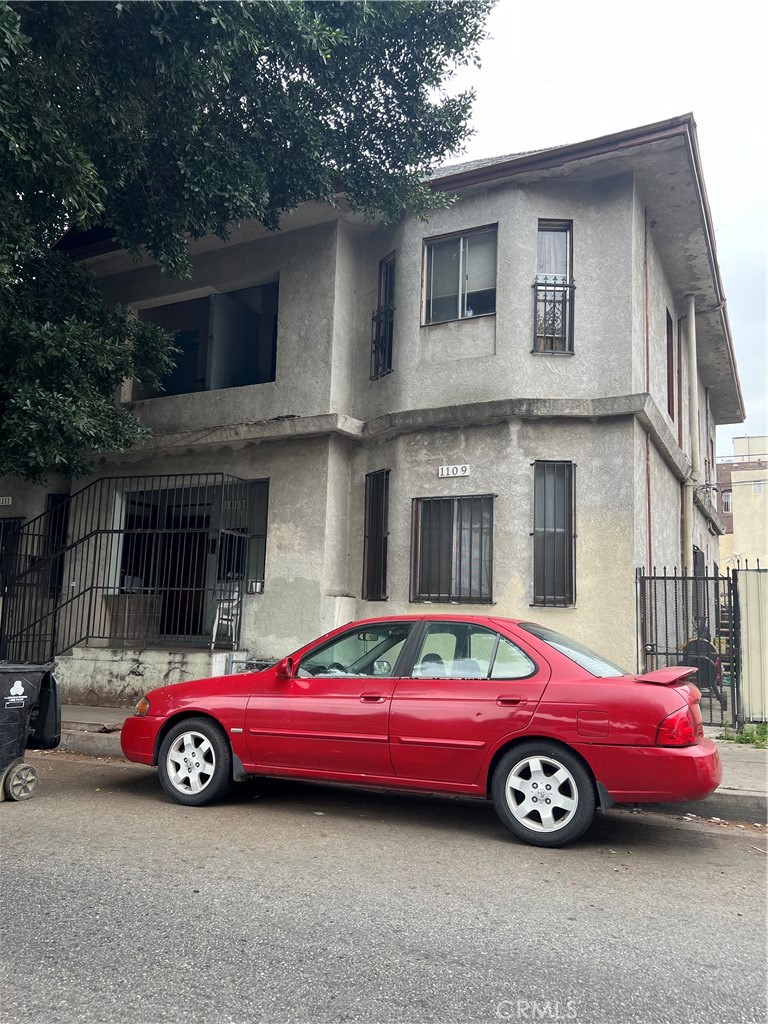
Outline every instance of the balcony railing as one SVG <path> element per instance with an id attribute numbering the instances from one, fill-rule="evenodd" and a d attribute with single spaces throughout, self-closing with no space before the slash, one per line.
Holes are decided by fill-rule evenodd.
<path id="1" fill-rule="evenodd" d="M 391 305 L 385 305 L 378 308 L 372 316 L 372 333 L 370 379 L 375 380 L 392 372 L 393 328 L 393 320 L 395 307 Z"/>
<path id="2" fill-rule="evenodd" d="M 573 353 L 574 294 L 575 285 L 554 277 L 539 277 L 533 285 L 535 301 L 533 352 Z"/>

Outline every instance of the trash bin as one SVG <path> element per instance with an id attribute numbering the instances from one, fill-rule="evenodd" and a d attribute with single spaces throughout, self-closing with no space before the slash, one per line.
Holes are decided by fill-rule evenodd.
<path id="1" fill-rule="evenodd" d="M 37 784 L 37 773 L 35 767 L 23 761 L 26 749 L 51 749 L 58 746 L 61 738 L 61 703 L 59 683 L 54 674 L 54 664 L 15 664 L 0 662 L 0 799 L 23 800 L 32 796 Z"/>

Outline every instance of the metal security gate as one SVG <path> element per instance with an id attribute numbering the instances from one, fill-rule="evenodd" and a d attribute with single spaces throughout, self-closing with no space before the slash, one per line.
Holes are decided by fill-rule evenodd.
<path id="1" fill-rule="evenodd" d="M 710 725 L 736 724 L 739 717 L 740 700 L 739 671 L 739 622 L 735 580 L 732 575 L 720 575 L 715 565 L 711 573 L 701 564 L 695 574 L 652 570 L 650 574 L 640 568 L 637 573 L 638 627 L 638 661 L 642 672 L 685 664 L 698 670 L 693 680 L 701 692 L 701 710 L 704 723 Z"/>
<path id="2" fill-rule="evenodd" d="M 224 474 L 181 474 L 99 479 L 62 502 L 50 502 L 46 513 L 19 527 L 3 559 L 3 599 L 0 620 L 0 658 L 19 662 L 47 661 L 80 643 L 98 642 L 106 646 L 209 646 L 221 641 L 234 649 L 238 644 L 243 593 L 263 590 L 268 480 L 245 481 Z"/>

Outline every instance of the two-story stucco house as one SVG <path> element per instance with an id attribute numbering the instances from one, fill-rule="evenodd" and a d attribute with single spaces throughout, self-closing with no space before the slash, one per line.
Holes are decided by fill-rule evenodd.
<path id="1" fill-rule="evenodd" d="M 194 277 L 179 283 L 118 250 L 82 252 L 108 300 L 176 332 L 181 354 L 162 394 L 149 394 L 126 382 L 120 399 L 155 431 L 151 440 L 129 453 L 94 459 L 92 478 L 69 487 L 52 478 L 47 490 L 4 480 L 13 505 L 0 510 L 22 524 L 8 545 L 37 560 L 39 585 L 22 589 L 28 562 L 8 560 L 4 621 L 7 657 L 24 657 L 55 630 L 60 672 L 69 699 L 128 701 L 149 685 L 225 669 L 226 658 L 277 658 L 337 624 L 362 616 L 460 608 L 538 620 L 583 640 L 632 669 L 636 659 L 636 568 L 645 565 L 693 565 L 694 549 L 713 563 L 722 523 L 709 500 L 716 424 L 742 421 L 744 413 L 693 120 L 685 116 L 576 145 L 444 168 L 432 182 L 458 199 L 425 222 L 406 215 L 395 227 L 368 222 L 339 205 L 309 204 L 286 216 L 277 235 L 252 222 L 237 226 L 226 244 L 212 238 L 192 243 Z"/>

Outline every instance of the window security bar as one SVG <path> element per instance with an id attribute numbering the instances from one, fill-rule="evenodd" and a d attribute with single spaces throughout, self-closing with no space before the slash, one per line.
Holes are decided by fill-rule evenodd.
<path id="1" fill-rule="evenodd" d="M 574 315 L 574 300 L 575 284 L 566 282 L 560 277 L 539 277 L 533 284 L 535 303 L 533 352 L 544 352 L 573 353 Z"/>
<path id="2" fill-rule="evenodd" d="M 393 329 L 395 305 L 383 305 L 374 312 L 372 319 L 372 328 L 370 380 L 378 379 L 392 372 L 393 366 L 392 356 L 393 352 Z"/>

